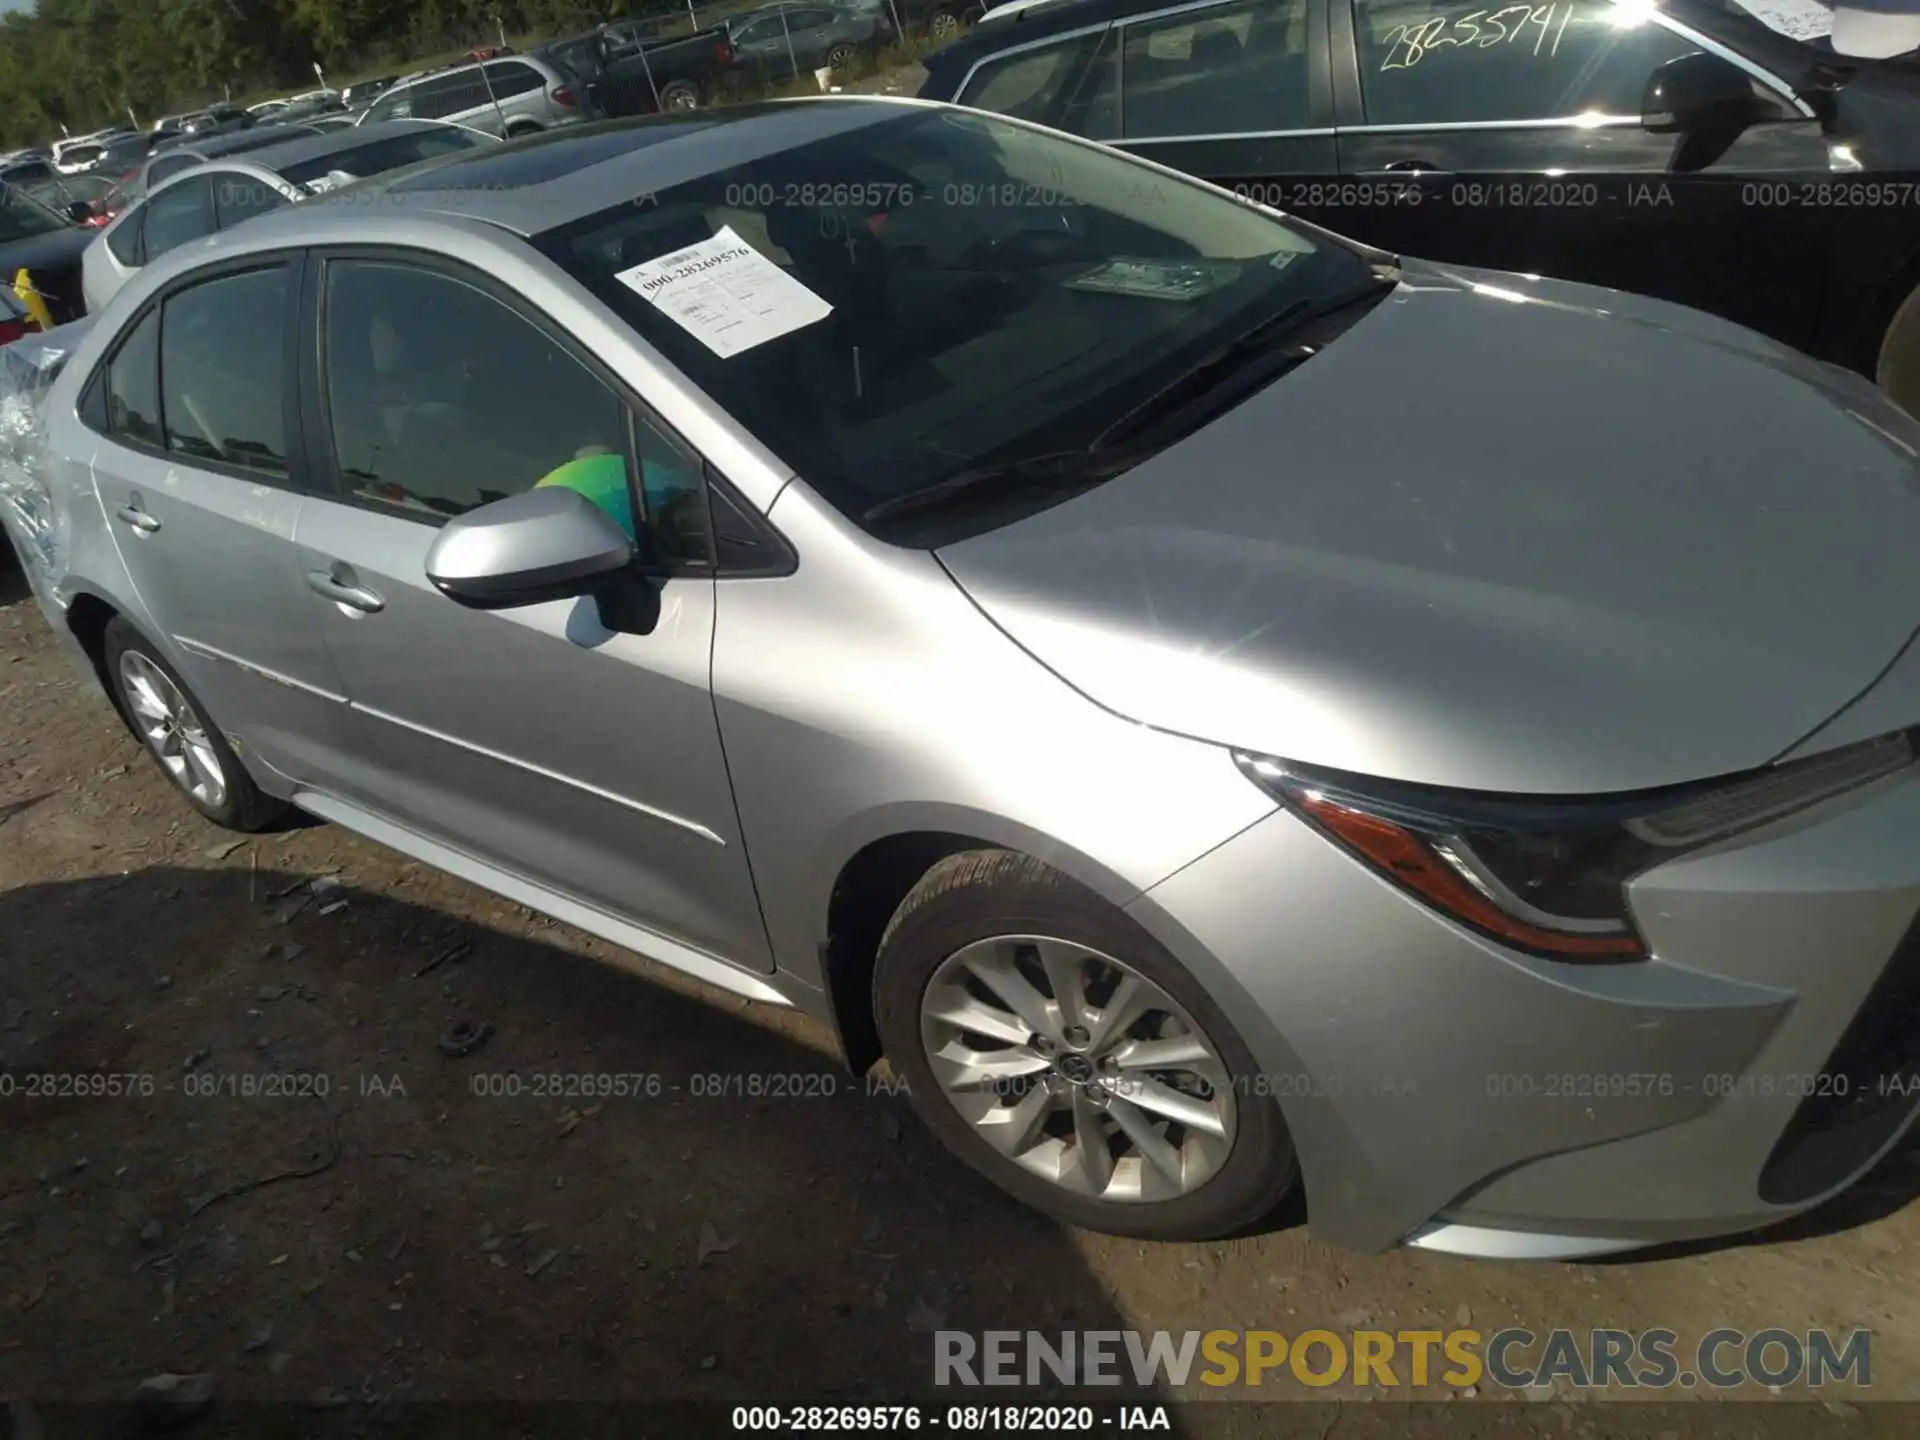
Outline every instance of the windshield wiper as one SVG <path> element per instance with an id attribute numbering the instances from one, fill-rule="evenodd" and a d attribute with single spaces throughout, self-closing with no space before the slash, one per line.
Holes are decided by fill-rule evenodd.
<path id="1" fill-rule="evenodd" d="M 1028 487 L 1069 489 L 1096 483 L 1131 462 L 1133 451 L 1097 452 L 1083 448 L 1034 455 L 965 468 L 936 482 L 877 503 L 861 514 L 863 523 L 885 520 L 952 502 L 955 497 L 984 490 Z"/>
<path id="2" fill-rule="evenodd" d="M 1238 376 L 1244 384 L 1266 383 L 1315 354 L 1319 346 L 1305 343 L 1274 349 L 1277 341 L 1311 323 L 1374 298 L 1398 285 L 1398 266 L 1375 267 L 1366 281 L 1328 296 L 1291 302 L 1223 345 L 1217 347 L 1131 409 L 1098 436 L 1090 448 L 1098 452 L 1132 439 L 1183 412 L 1193 401 L 1215 390 L 1229 376 Z"/>
<path id="3" fill-rule="evenodd" d="M 948 504 L 958 497 L 991 489 L 1036 488 L 1065 490 L 1086 488 L 1130 467 L 1158 446 L 1135 438 L 1186 407 L 1194 397 L 1216 389 L 1227 371 L 1267 380 L 1314 355 L 1316 347 L 1302 344 L 1275 350 L 1268 363 L 1253 363 L 1259 352 L 1287 333 L 1392 289 L 1400 279 L 1397 264 L 1372 267 L 1368 280 L 1330 296 L 1294 301 L 1207 355 L 1105 429 L 1088 445 L 1075 449 L 1038 453 L 965 468 L 932 484 L 879 502 L 862 513 L 862 523 L 873 523 Z"/>

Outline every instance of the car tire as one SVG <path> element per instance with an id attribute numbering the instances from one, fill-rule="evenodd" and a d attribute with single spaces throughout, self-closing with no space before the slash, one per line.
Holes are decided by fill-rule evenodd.
<path id="1" fill-rule="evenodd" d="M 288 813 L 288 806 L 259 790 L 186 682 L 134 626 L 119 616 L 108 622 L 104 634 L 104 661 L 116 702 L 135 734 L 163 774 L 204 817 L 225 828 L 247 833 L 268 829 Z M 217 790 L 207 783 L 210 777 L 217 782 Z"/>
<path id="2" fill-rule="evenodd" d="M 662 88 L 659 95 L 661 110 L 666 111 L 687 111 L 697 109 L 700 102 L 699 88 L 688 81 L 674 81 Z"/>
<path id="3" fill-rule="evenodd" d="M 830 48 L 825 57 L 827 67 L 837 72 L 845 70 L 852 62 L 855 52 L 852 46 L 841 42 Z"/>
<path id="4" fill-rule="evenodd" d="M 1297 1168 L 1292 1138 L 1277 1104 L 1255 1083 L 1257 1063 L 1218 1005 L 1169 952 L 1126 915 L 1087 888 L 1029 856 L 1006 850 L 971 850 L 947 857 L 924 876 L 897 909 L 881 939 L 874 981 L 876 1023 L 885 1053 L 926 1125 L 957 1156 L 1009 1194 L 1038 1210 L 1086 1229 L 1155 1240 L 1198 1240 L 1238 1234 L 1273 1213 L 1295 1183 Z M 980 981 L 975 965 L 990 968 L 1001 986 L 1028 979 L 1023 1005 L 1052 1005 L 1042 1023 L 1087 1018 L 1087 1026 L 1060 1024 L 1058 1046 L 1036 1029 L 1027 1045 L 1017 1042 L 1013 1006 Z M 1150 1043 L 1171 1058 L 1175 1041 L 1206 1051 L 1209 1080 L 1118 1067 Z M 956 1079 L 974 1068 L 953 1055 L 986 1056 L 979 1070 L 1003 1076 L 986 1095 Z M 1184 1083 L 1209 1093 L 1171 1095 L 1194 1122 L 1167 1119 L 1168 1090 Z M 980 1015 L 993 1029 L 974 1032 L 951 1018 Z M 1033 1056 L 1056 1053 L 1050 1069 L 1037 1073 Z M 1144 1122 L 1151 1132 L 1143 1144 L 1133 1139 Z M 1223 1135 L 1201 1132 L 1219 1120 Z"/>
<path id="5" fill-rule="evenodd" d="M 1911 416 L 1920 420 L 1920 287 L 1916 287 L 1897 310 L 1883 337 L 1877 359 L 1876 380 L 1884 392 Z"/>
<path id="6" fill-rule="evenodd" d="M 935 11 L 928 20 L 928 35 L 932 41 L 943 44 L 956 38 L 963 26 L 959 14 L 952 10 L 943 8 Z"/>

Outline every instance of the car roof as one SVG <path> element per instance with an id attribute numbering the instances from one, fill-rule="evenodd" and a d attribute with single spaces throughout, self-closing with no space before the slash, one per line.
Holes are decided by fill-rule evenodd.
<path id="1" fill-rule="evenodd" d="M 1003 3 L 994 5 L 983 14 L 979 24 L 1001 24 L 1017 15 L 1026 14 L 1043 9 L 1051 13 L 1055 8 L 1072 9 L 1086 4 L 1088 0 L 1003 0 Z"/>
<path id="2" fill-rule="evenodd" d="M 210 159 L 224 155 L 265 148 L 289 142 L 298 137 L 311 134 L 297 125 L 283 126 L 258 126 L 187 142 L 173 148 Z"/>
<path id="3" fill-rule="evenodd" d="M 773 101 L 575 125 L 508 143 L 436 158 L 333 191 L 330 198 L 342 201 L 379 194 L 383 203 L 356 207 L 368 216 L 402 207 L 412 214 L 440 214 L 480 220 L 524 236 L 536 235 L 653 193 L 802 145 L 934 107 L 925 102 L 889 97 L 840 96 Z M 272 214 L 249 221 L 250 231 L 280 218 Z"/>
<path id="4" fill-rule="evenodd" d="M 420 119 L 401 119 L 301 135 L 245 153 L 245 161 L 274 171 L 360 149 L 383 138 L 448 128 L 444 123 Z"/>

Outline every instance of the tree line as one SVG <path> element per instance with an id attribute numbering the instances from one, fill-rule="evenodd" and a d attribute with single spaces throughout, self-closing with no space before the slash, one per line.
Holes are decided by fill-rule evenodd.
<path id="1" fill-rule="evenodd" d="M 667 0 L 636 7 L 625 0 L 40 0 L 37 9 L 0 16 L 0 147 L 11 148 L 58 139 L 63 125 L 76 135 L 130 118 L 146 126 L 163 114 L 196 108 L 231 94 L 236 100 L 313 86 L 316 62 L 332 82 L 496 39 L 499 33 L 564 35 L 643 9 L 673 8 Z"/>

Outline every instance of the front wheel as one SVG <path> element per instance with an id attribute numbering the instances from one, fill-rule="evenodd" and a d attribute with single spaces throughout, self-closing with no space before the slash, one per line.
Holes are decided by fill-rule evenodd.
<path id="1" fill-rule="evenodd" d="M 1920 287 L 1916 287 L 1897 311 L 1883 339 L 1876 369 L 1876 379 L 1882 390 L 1911 416 L 1920 419 Z"/>
<path id="2" fill-rule="evenodd" d="M 928 29 L 930 38 L 937 43 L 943 44 L 956 38 L 960 32 L 962 21 L 956 12 L 943 8 L 935 12 L 929 20 Z"/>
<path id="3" fill-rule="evenodd" d="M 1293 1184 L 1296 1156 L 1278 1107 L 1253 1084 L 1257 1064 L 1216 1003 L 1166 950 L 1106 901 L 1031 857 L 1005 851 L 969 851 L 935 865 L 900 906 L 883 937 L 875 980 L 876 1018 L 886 1053 L 907 1084 L 916 1110 L 943 1143 L 994 1183 L 1033 1207 L 1085 1228 L 1144 1238 L 1192 1241 L 1235 1233 L 1272 1212 Z"/>
<path id="4" fill-rule="evenodd" d="M 840 43 L 833 46 L 825 56 L 827 67 L 836 72 L 843 71 L 851 65 L 855 53 L 851 45 Z"/>

